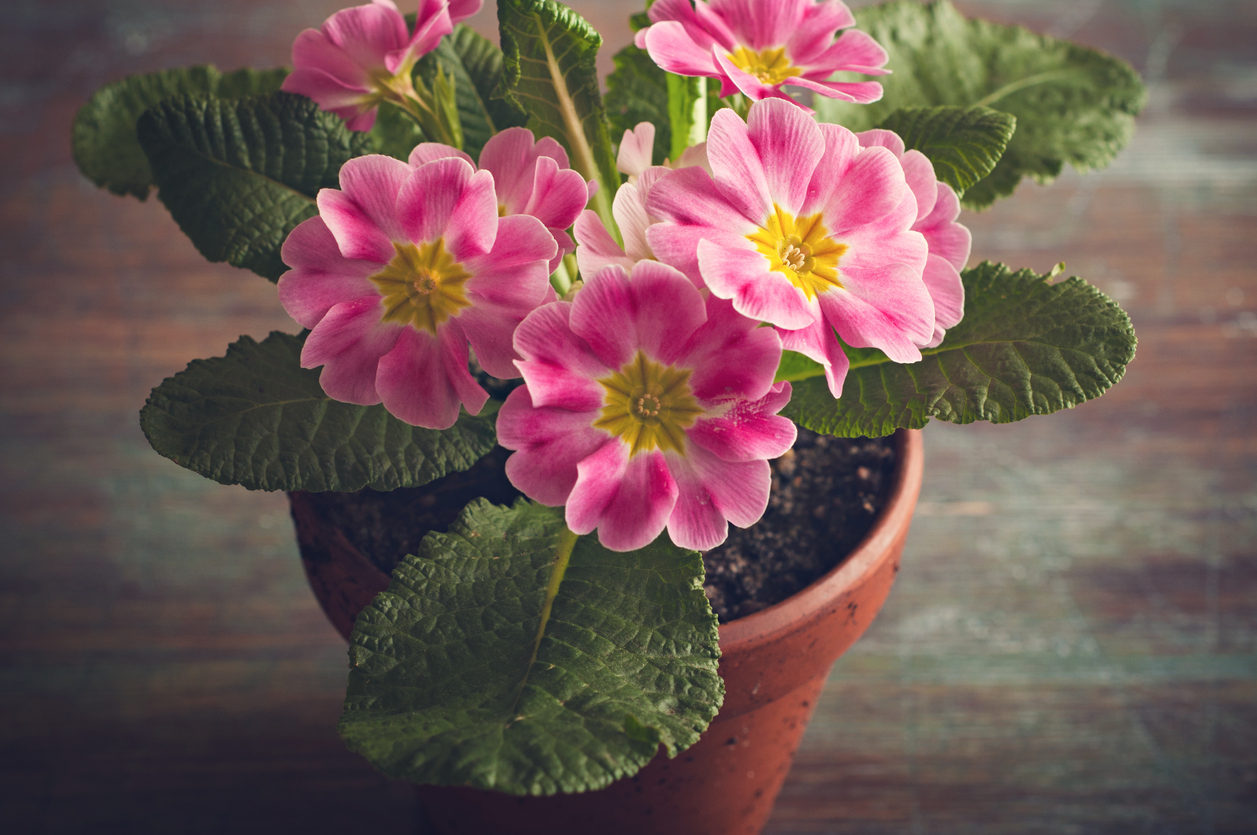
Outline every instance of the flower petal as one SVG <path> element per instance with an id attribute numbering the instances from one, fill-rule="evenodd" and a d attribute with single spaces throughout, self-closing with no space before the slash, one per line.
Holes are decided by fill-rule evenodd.
<path id="1" fill-rule="evenodd" d="M 578 477 L 569 497 L 565 514 L 569 528 L 576 533 L 590 533 L 596 526 L 601 545 L 613 551 L 631 551 L 647 546 L 662 532 L 677 500 L 678 488 L 669 471 L 663 454 L 657 451 L 628 457 L 626 444 L 612 442 L 578 463 Z"/>
<path id="2" fill-rule="evenodd" d="M 742 399 L 728 401 L 724 409 L 711 411 L 686 431 L 689 441 L 724 461 L 746 461 L 779 457 L 792 447 L 798 433 L 792 420 L 776 414 L 788 403 L 791 396 L 791 384 L 783 382 L 772 386 L 763 398 L 753 401 Z"/>
<path id="3" fill-rule="evenodd" d="M 379 291 L 367 278 L 379 270 L 379 263 L 345 259 L 322 218 L 314 216 L 298 225 L 285 240 L 281 253 L 283 260 L 291 269 L 282 275 L 277 286 L 279 300 L 289 315 L 304 327 L 313 328 L 333 306 L 341 302 L 370 295 Z"/>
<path id="4" fill-rule="evenodd" d="M 653 164 L 653 148 L 656 130 L 655 126 L 649 122 L 641 122 L 634 129 L 625 131 L 617 156 L 617 170 L 630 177 L 636 177 Z"/>
<path id="5" fill-rule="evenodd" d="M 883 87 L 879 82 L 840 82 L 820 81 L 802 77 L 789 77 L 784 83 L 790 85 L 802 87 L 827 97 L 855 103 L 866 104 L 877 102 L 882 98 L 884 92 Z"/>
<path id="6" fill-rule="evenodd" d="M 707 320 L 678 353 L 676 364 L 693 369 L 690 381 L 691 391 L 702 403 L 713 403 L 733 397 L 754 401 L 764 396 L 772 386 L 781 357 L 780 339 L 772 328 L 761 328 L 758 321 L 743 316 L 736 311 L 732 302 L 711 296 L 706 301 Z"/>
<path id="7" fill-rule="evenodd" d="M 468 293 L 497 304 L 515 307 L 526 313 L 541 303 L 548 287 L 549 263 L 557 248 L 552 234 L 535 218 L 523 214 L 496 219 L 497 234 L 490 252 L 468 259 L 463 265 L 472 276 L 465 285 Z"/>
<path id="8" fill-rule="evenodd" d="M 779 330 L 782 342 L 783 349 L 797 352 L 821 364 L 824 370 L 827 384 L 832 395 L 836 398 L 841 396 L 846 375 L 849 369 L 849 360 L 835 336 L 833 328 L 825 318 L 819 318 L 817 322 L 807 328 L 793 331 Z"/>
<path id="9" fill-rule="evenodd" d="M 758 153 L 773 203 L 793 215 L 797 215 L 805 200 L 809 183 L 825 149 L 825 142 L 815 121 L 798 107 L 780 99 L 760 101 L 751 106 L 748 116 L 747 128 L 750 141 Z"/>
<path id="10" fill-rule="evenodd" d="M 320 30 L 306 29 L 300 33 L 294 41 L 292 49 L 292 64 L 298 70 L 319 70 L 335 79 L 345 86 L 364 91 L 370 89 L 371 81 L 368 69 L 355 61 L 342 49 L 331 42 Z M 291 92 L 302 92 L 288 88 L 289 81 L 287 77 L 282 88 Z"/>
<path id="11" fill-rule="evenodd" d="M 608 366 L 593 352 L 588 343 L 572 332 L 570 322 L 572 302 L 558 302 L 545 305 L 532 312 L 515 331 L 513 344 L 516 352 L 523 358 L 517 364 L 531 392 L 531 400 L 536 407 L 556 407 L 581 411 L 598 410 L 602 405 L 604 392 L 596 380 L 610 375 L 615 369 Z"/>
<path id="12" fill-rule="evenodd" d="M 933 336 L 934 324 L 933 304 L 918 271 L 902 263 L 893 263 L 855 273 L 851 270 L 843 271 L 844 288 L 822 294 L 819 298 L 821 308 L 826 318 L 846 343 L 854 347 L 874 347 L 884 351 L 893 362 L 912 363 L 922 359 L 917 346 L 927 344 Z"/>
<path id="13" fill-rule="evenodd" d="M 534 407 L 530 401 L 530 387 L 521 387 L 512 391 L 498 413 L 496 424 L 499 444 L 515 451 L 506 461 L 506 475 L 513 485 L 530 498 L 548 506 L 560 506 L 567 503 L 578 476 L 577 465 L 609 444 L 624 445 L 591 426 L 595 415 L 563 409 Z"/>
<path id="14" fill-rule="evenodd" d="M 339 174 L 341 190 L 361 208 L 366 217 L 393 241 L 403 240 L 402 226 L 398 221 L 398 194 L 413 172 L 406 163 L 385 155 L 373 154 L 348 160 L 342 167 Z"/>
<path id="15" fill-rule="evenodd" d="M 697 251 L 699 268 L 708 289 L 718 298 L 731 299 L 738 312 L 752 319 L 789 329 L 796 329 L 809 326 L 817 317 L 802 290 L 794 286 L 786 276 L 770 269 L 768 259 L 754 249 L 720 246 L 709 239 L 698 242 Z"/>
<path id="16" fill-rule="evenodd" d="M 470 156 L 464 152 L 451 146 L 433 142 L 425 142 L 417 145 L 409 155 L 408 162 L 412 167 L 417 168 L 429 162 L 453 157 L 465 160 L 470 165 L 474 166 L 474 162 Z"/>
<path id="17" fill-rule="evenodd" d="M 771 212 L 775 195 L 771 192 L 762 160 L 748 133 L 748 126 L 733 110 L 726 108 L 717 111 L 712 120 L 708 138 L 708 156 L 717 190 L 728 204 L 749 221 L 759 224 Z M 690 168 L 675 172 L 657 185 L 651 195 L 652 207 L 656 198 L 656 192 L 672 179 L 701 169 Z"/>
<path id="18" fill-rule="evenodd" d="M 341 48 L 354 61 L 367 70 L 384 66 L 384 58 L 387 53 L 405 46 L 409 38 L 407 26 L 399 11 L 379 4 L 367 4 L 341 10 L 329 17 L 322 25 L 322 32 L 331 43 Z"/>
<path id="19" fill-rule="evenodd" d="M 712 57 L 710 47 L 696 43 L 691 30 L 677 21 L 662 21 L 652 25 L 638 34 L 639 47 L 644 48 L 657 65 L 668 72 L 685 76 L 716 76 L 721 74 Z"/>
<path id="20" fill-rule="evenodd" d="M 574 230 L 578 244 L 576 251 L 576 258 L 581 275 L 595 275 L 607 266 L 619 266 L 630 271 L 636 259 L 627 256 L 611 237 L 597 214 L 591 210 L 585 210 L 576 220 Z"/>
<path id="21" fill-rule="evenodd" d="M 428 331 L 407 327 L 402 329 L 394 348 L 380 359 L 375 384 L 389 413 L 408 423 L 432 429 L 447 429 L 457 421 L 460 409 L 460 400 L 457 388 L 449 375 L 444 342 Z M 465 362 L 467 354 L 464 345 L 463 356 Z"/>
<path id="22" fill-rule="evenodd" d="M 942 257 L 931 251 L 923 275 L 923 279 L 935 308 L 935 324 L 933 338 L 922 347 L 935 347 L 942 343 L 946 330 L 961 322 L 964 311 L 964 289 L 960 274 L 954 266 Z"/>
<path id="23" fill-rule="evenodd" d="M 415 242 L 431 242 L 444 238 L 446 250 L 458 261 L 484 254 L 492 246 L 497 234 L 497 209 L 493 194 L 493 176 L 474 171 L 472 166 L 460 158 L 448 157 L 430 162 L 412 170 L 397 199 L 398 212 L 406 239 Z"/>
<path id="24" fill-rule="evenodd" d="M 678 547 L 703 551 L 712 549 L 727 540 L 729 520 L 740 527 L 748 527 L 760 519 L 767 507 L 771 488 L 771 472 L 768 461 L 726 462 L 695 446 L 684 456 L 669 452 L 666 460 L 677 487 L 678 497 L 667 524 L 669 536 Z"/>

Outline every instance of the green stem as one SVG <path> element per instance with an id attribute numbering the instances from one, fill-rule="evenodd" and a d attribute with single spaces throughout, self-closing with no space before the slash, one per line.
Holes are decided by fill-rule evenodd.
<path id="1" fill-rule="evenodd" d="M 1000 88 L 970 106 L 977 107 L 988 107 L 1003 98 L 1022 89 L 1055 80 L 1078 71 L 1071 68 L 1065 68 L 1036 74 L 1010 83 Z"/>

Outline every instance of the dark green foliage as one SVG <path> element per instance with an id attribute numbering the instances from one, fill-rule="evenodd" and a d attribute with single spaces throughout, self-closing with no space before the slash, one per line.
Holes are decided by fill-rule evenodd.
<path id="1" fill-rule="evenodd" d="M 563 511 L 521 501 L 512 508 L 497 507 L 482 499 L 472 502 L 447 534 L 428 533 L 418 551 L 395 569 L 392 584 L 358 618 L 350 647 L 351 673 L 340 731 L 349 746 L 390 777 L 443 785 L 464 785 L 522 795 L 593 790 L 635 773 L 654 757 L 660 743 L 671 756 L 693 744 L 714 716 L 724 696 L 718 672 L 718 624 L 704 593 L 701 556 L 672 546 L 665 536 L 631 554 L 602 549 L 595 536 L 575 537 L 563 524 Z"/>
<path id="2" fill-rule="evenodd" d="M 961 195 L 995 168 L 1015 130 L 1017 120 L 1010 114 L 984 107 L 963 107 L 943 106 L 932 108 L 907 108 L 894 111 L 878 126 L 900 134 L 908 150 L 918 150 L 932 161 L 937 178 L 951 186 Z"/>
<path id="3" fill-rule="evenodd" d="M 414 427 L 389 415 L 382 406 L 361 406 L 333 401 L 319 386 L 319 369 L 301 369 L 299 357 L 305 338 L 275 332 L 259 344 L 247 336 L 230 346 L 225 357 L 193 361 L 186 369 L 155 388 L 141 413 L 141 427 L 155 450 L 184 467 L 216 481 L 261 490 L 354 491 L 369 487 L 380 491 L 422 485 L 446 474 L 467 469 L 492 449 L 496 440 L 492 416 L 474 417 L 463 414 L 453 428 L 442 431 Z"/>

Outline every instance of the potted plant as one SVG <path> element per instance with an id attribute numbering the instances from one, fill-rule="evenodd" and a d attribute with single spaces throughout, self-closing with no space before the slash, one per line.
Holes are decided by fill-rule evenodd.
<path id="1" fill-rule="evenodd" d="M 986 263 L 966 269 L 970 239 L 958 211 L 985 208 L 1026 177 L 1048 182 L 1067 162 L 1082 170 L 1106 164 L 1128 139 L 1145 91 L 1128 65 L 1090 49 L 961 16 L 947 3 L 892 2 L 851 12 L 838 0 L 659 0 L 633 19 L 635 44 L 617 54 L 604 99 L 593 67 L 601 38 L 578 14 L 553 0 L 498 0 L 501 49 L 460 24 L 481 0 L 426 0 L 407 18 L 388 0 L 343 10 L 295 39 L 292 71 L 195 67 L 130 77 L 101 89 L 79 112 L 72 139 L 79 168 L 98 185 L 143 199 L 153 190 L 204 255 L 268 277 L 302 332 L 241 341 L 158 385 L 140 415 L 155 451 L 221 483 L 289 492 L 310 582 L 332 621 L 352 642 L 342 737 L 386 774 L 415 782 L 441 831 L 760 831 L 831 663 L 868 626 L 892 583 L 921 477 L 920 429 L 931 419 L 1007 422 L 1075 406 L 1116 384 L 1134 353 L 1134 333 L 1123 311 L 1084 281 Z"/>

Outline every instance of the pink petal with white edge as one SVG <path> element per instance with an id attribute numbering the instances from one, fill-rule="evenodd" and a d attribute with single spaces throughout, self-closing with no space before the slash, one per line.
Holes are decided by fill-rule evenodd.
<path id="1" fill-rule="evenodd" d="M 686 76 L 714 76 L 720 73 L 709 47 L 700 46 L 685 27 L 677 21 L 664 21 L 652 25 L 637 35 L 638 46 L 645 49 L 655 63 L 668 72 Z"/>
<path id="2" fill-rule="evenodd" d="M 884 148 L 875 147 L 860 150 L 851 165 L 837 184 L 824 208 L 824 222 L 834 233 L 841 233 L 873 222 L 887 215 L 901 203 L 909 191 L 902 166 L 892 153 Z"/>
<path id="3" fill-rule="evenodd" d="M 949 185 L 939 182 L 938 187 L 938 198 L 930 214 L 916 223 L 913 227 L 914 231 L 919 231 L 925 236 L 930 252 L 943 258 L 958 270 L 962 270 L 967 263 L 971 249 L 972 236 L 969 230 L 961 224 L 955 222 L 960 210 L 959 201 L 954 191 Z"/>
<path id="4" fill-rule="evenodd" d="M 708 138 L 708 156 L 717 190 L 728 204 L 745 218 L 753 223 L 760 223 L 772 209 L 775 194 L 771 193 L 762 160 L 749 135 L 747 124 L 729 108 L 718 110 L 712 120 Z M 652 207 L 656 199 L 656 191 L 671 179 L 700 170 L 691 168 L 675 172 L 657 185 L 651 196 Z M 709 220 L 709 225 L 718 225 Z"/>
<path id="5" fill-rule="evenodd" d="M 704 405 L 733 397 L 754 401 L 764 396 L 772 386 L 781 356 L 780 339 L 772 328 L 759 328 L 759 323 L 738 313 L 731 302 L 711 296 L 706 301 L 707 321 L 697 330 L 677 356 L 676 364 L 693 370 L 689 382 L 693 393 Z"/>
<path id="6" fill-rule="evenodd" d="M 344 50 L 352 60 L 367 69 L 382 67 L 386 53 L 405 47 L 409 39 L 409 33 L 403 17 L 395 7 L 391 9 L 380 4 L 368 4 L 340 10 L 330 17 L 322 24 L 322 31 L 329 41 Z"/>
<path id="7" fill-rule="evenodd" d="M 898 158 L 902 157 L 906 149 L 903 139 L 897 134 L 892 131 L 884 129 L 873 129 L 855 134 L 861 147 L 883 147 L 889 150 Z"/>
<path id="8" fill-rule="evenodd" d="M 474 167 L 474 162 L 470 156 L 463 151 L 441 143 L 425 142 L 417 145 L 410 153 L 408 161 L 411 167 L 417 168 L 429 162 L 449 158 L 458 158 L 463 160 Z"/>
<path id="9" fill-rule="evenodd" d="M 405 422 L 427 428 L 442 429 L 448 428 L 456 422 L 459 414 L 460 401 L 456 388 L 446 373 L 441 341 L 432 333 L 407 327 L 402 330 L 393 349 L 381 358 L 377 368 L 376 387 L 388 412 Z"/>
<path id="10" fill-rule="evenodd" d="M 934 321 L 933 304 L 918 271 L 902 264 L 889 264 L 875 270 L 869 270 L 857 277 L 845 272 L 844 289 L 827 292 L 819 297 L 820 305 L 826 319 L 846 343 L 854 347 L 874 347 L 884 351 L 893 362 L 908 363 L 919 361 L 921 356 L 917 346 L 925 344 L 933 337 Z"/>
<path id="11" fill-rule="evenodd" d="M 388 263 L 395 253 L 392 241 L 367 215 L 359 205 L 342 191 L 324 188 L 318 194 L 316 200 L 320 216 L 335 239 L 342 255 L 349 259 L 370 261 L 382 264 Z"/>
<path id="12" fill-rule="evenodd" d="M 666 455 L 669 468 L 677 486 L 678 496 L 667 525 L 670 538 L 678 547 L 703 551 L 711 549 L 726 541 L 729 521 L 745 529 L 759 520 L 766 509 L 771 489 L 771 470 L 767 461 L 725 462 L 699 448 L 693 448 L 683 457 L 670 452 Z"/>
<path id="13" fill-rule="evenodd" d="M 600 543 L 610 550 L 624 552 L 646 547 L 662 532 L 677 501 L 678 489 L 661 452 L 641 453 L 629 459 L 625 443 L 607 444 L 578 464 L 578 477 L 569 497 L 565 514 L 569 528 L 575 533 L 590 533 L 596 526 Z"/>
<path id="14" fill-rule="evenodd" d="M 588 186 L 583 177 L 574 170 L 560 168 L 554 159 L 542 156 L 536 162 L 531 195 L 522 213 L 538 218 L 545 226 L 556 231 L 561 231 L 571 227 L 588 202 Z"/>
<path id="15" fill-rule="evenodd" d="M 802 87 L 824 96 L 854 103 L 867 104 L 877 102 L 883 97 L 884 91 L 883 86 L 878 82 L 840 82 L 820 81 L 804 77 L 789 77 L 784 84 Z M 869 72 L 866 68 L 859 72 Z"/>
<path id="16" fill-rule="evenodd" d="M 520 127 L 511 127 L 493 136 L 486 144 L 479 158 L 480 169 L 493 173 L 499 203 L 505 207 L 507 214 L 524 213 L 533 195 L 536 163 L 543 158 L 553 159 L 558 168 L 568 168 L 568 157 L 562 147 L 553 138 L 547 137 L 537 140 L 531 130 Z"/>
<path id="17" fill-rule="evenodd" d="M 677 270 L 657 262 L 643 261 L 633 267 L 631 282 L 629 275 L 617 268 L 609 268 L 591 278 L 574 299 L 570 319 L 571 331 L 587 342 L 595 354 L 612 369 L 619 370 L 641 350 L 650 359 L 670 364 L 689 338 L 706 320 L 705 304 L 697 288 Z"/>
<path id="18" fill-rule="evenodd" d="M 456 24 L 474 15 L 480 11 L 483 5 L 483 0 L 448 0 L 448 9 L 452 20 Z"/>
<path id="19" fill-rule="evenodd" d="M 449 14 L 448 10 L 443 4 L 426 15 L 421 13 L 417 15 L 415 29 L 407 45 L 388 54 L 385 61 L 385 66 L 389 72 L 395 74 L 402 70 L 405 65 L 436 48 L 442 38 L 453 31 L 454 22 Z M 428 6 L 434 5 L 429 1 Z"/>
<path id="20" fill-rule="evenodd" d="M 578 218 L 574 226 L 577 243 L 576 258 L 581 275 L 594 275 L 609 266 L 618 266 L 630 271 L 637 259 L 628 257 L 610 236 L 598 215 L 590 210 L 586 210 Z"/>
<path id="21" fill-rule="evenodd" d="M 839 36 L 835 42 L 822 53 L 809 60 L 808 78 L 825 79 L 838 70 L 856 72 L 868 75 L 880 75 L 889 74 L 889 70 L 884 69 L 889 57 L 885 49 L 866 33 L 856 29 L 850 29 Z"/>
<path id="22" fill-rule="evenodd" d="M 331 308 L 308 336 L 302 350 L 301 363 L 303 368 L 319 367 L 357 342 L 382 318 L 383 310 L 378 293 L 339 303 Z"/>
<path id="23" fill-rule="evenodd" d="M 315 69 L 320 70 L 335 78 L 346 86 L 367 90 L 371 84 L 370 74 L 367 69 L 355 61 L 342 49 L 334 44 L 319 30 L 307 29 L 300 33 L 294 41 L 292 49 L 292 64 L 298 69 Z M 287 77 L 283 85 L 289 84 Z M 286 85 L 280 88 L 287 90 Z"/>
<path id="24" fill-rule="evenodd" d="M 796 329 L 808 326 L 815 320 L 816 314 L 803 292 L 792 284 L 786 276 L 770 269 L 770 261 L 755 249 L 721 246 L 708 239 L 698 242 L 697 252 L 699 268 L 708 289 L 718 298 L 731 299 L 738 312 L 752 319 L 789 329 Z"/>
<path id="25" fill-rule="evenodd" d="M 499 443 L 507 449 L 517 450 L 507 460 L 505 468 L 507 477 L 514 486 L 530 498 L 548 506 L 560 506 L 566 504 L 577 480 L 579 463 L 609 445 L 624 445 L 591 426 L 597 412 L 578 412 L 561 409 L 534 407 L 530 401 L 530 388 L 520 387 L 512 391 L 498 413 L 496 427 Z"/>
<path id="26" fill-rule="evenodd" d="M 812 0 L 709 0 L 708 7 L 714 15 L 718 15 L 739 43 L 744 44 L 757 51 L 782 45 L 794 34 L 804 17 L 807 8 L 812 5 Z"/>
<path id="27" fill-rule="evenodd" d="M 688 441 L 725 461 L 746 461 L 779 457 L 792 447 L 797 435 L 795 424 L 790 419 L 776 415 L 789 402 L 792 392 L 790 384 L 784 382 L 774 385 L 762 399 L 754 401 L 742 399 L 728 401 L 724 409 L 714 409 L 699 419 L 687 432 Z"/>
<path id="28" fill-rule="evenodd" d="M 517 364 L 531 392 L 532 402 L 538 407 L 556 407 L 581 411 L 601 409 L 603 390 L 596 380 L 609 376 L 616 368 L 612 368 L 593 352 L 588 343 L 572 332 L 570 326 L 571 302 L 557 302 L 545 305 L 532 312 L 515 331 L 513 344 L 516 352 L 523 358 Z"/>
<path id="29" fill-rule="evenodd" d="M 805 200 L 812 175 L 825 150 L 825 143 L 815 121 L 798 107 L 780 99 L 760 101 L 751 106 L 748 116 L 747 127 L 748 136 L 762 163 L 762 168 L 773 203 L 792 214 L 797 215 Z"/>
<path id="30" fill-rule="evenodd" d="M 794 331 L 778 330 L 782 343 L 783 349 L 797 352 L 821 364 L 824 370 L 827 384 L 832 395 L 836 398 L 841 396 L 846 375 L 849 369 L 849 360 L 838 341 L 830 324 L 822 317 L 810 327 Z"/>
<path id="31" fill-rule="evenodd" d="M 458 261 L 487 252 L 496 235 L 496 203 L 493 199 L 493 184 L 491 175 L 481 176 L 477 181 L 475 169 L 462 159 L 450 157 L 429 162 L 410 171 L 409 177 L 397 198 L 397 210 L 405 238 L 413 242 L 430 242 L 444 238 L 447 251 Z M 463 209 L 456 228 L 452 222 L 460 205 Z M 453 245 L 456 236 L 463 251 L 458 251 Z M 471 202 L 463 203 L 465 192 L 470 192 Z"/>
<path id="32" fill-rule="evenodd" d="M 913 150 L 905 153 L 900 161 L 904 171 L 906 181 L 917 203 L 917 222 L 930 214 L 938 198 L 939 182 L 936 178 L 932 163 L 919 151 Z"/>
<path id="33" fill-rule="evenodd" d="M 374 154 L 348 160 L 339 171 L 339 179 L 342 192 L 356 203 L 371 222 L 393 241 L 403 240 L 402 228 L 398 221 L 398 194 L 413 172 L 407 164 L 389 156 Z"/>
<path id="34" fill-rule="evenodd" d="M 843 127 L 827 123 L 817 125 L 826 146 L 822 157 L 815 169 L 808 190 L 808 198 L 799 214 L 807 216 L 825 210 L 838 186 L 846 176 L 861 151 L 859 142 L 855 134 Z"/>
<path id="35" fill-rule="evenodd" d="M 313 328 L 333 306 L 342 302 L 378 293 L 377 288 L 367 277 L 379 271 L 379 263 L 344 259 L 334 238 L 321 217 L 313 217 L 298 225 L 285 240 L 281 253 L 284 262 L 292 268 L 280 277 L 277 288 L 279 300 L 291 317 L 304 327 Z"/>
<path id="36" fill-rule="evenodd" d="M 463 265 L 472 276 L 465 284 L 468 293 L 495 304 L 517 308 L 526 313 L 541 304 L 548 287 L 548 263 L 557 250 L 553 235 L 535 218 L 523 214 L 496 219 L 497 234 L 492 251 L 469 259 Z"/>
<path id="37" fill-rule="evenodd" d="M 960 274 L 955 267 L 941 256 L 930 253 L 923 275 L 924 282 L 935 307 L 935 324 L 933 338 L 922 347 L 937 347 L 942 341 L 947 330 L 960 322 L 964 312 L 964 289 Z"/>
<path id="38" fill-rule="evenodd" d="M 713 230 L 745 235 L 753 233 L 768 214 L 761 214 L 754 218 L 748 217 L 719 187 L 708 172 L 697 166 L 667 172 L 650 188 L 646 200 L 646 209 L 650 216 L 675 223 L 712 228 Z"/>
<path id="39" fill-rule="evenodd" d="M 822 2 L 811 6 L 805 11 L 802 23 L 789 35 L 789 39 L 786 43 L 786 54 L 795 66 L 806 66 L 815 62 L 816 58 L 832 46 L 837 31 L 855 24 L 854 16 L 842 2 Z"/>
<path id="40" fill-rule="evenodd" d="M 612 212 L 624 242 L 624 252 L 633 262 L 654 257 L 646 240 L 646 231 L 653 221 L 646 207 L 645 200 L 647 192 L 643 181 L 639 179 L 637 183 L 626 183 L 619 188 L 613 201 Z"/>
<path id="41" fill-rule="evenodd" d="M 404 326 L 398 324 L 375 323 L 359 340 L 337 355 L 326 360 L 320 375 L 320 384 L 325 394 L 337 401 L 362 405 L 375 405 L 382 401 L 375 385 L 377 369 L 380 358 L 392 349 L 400 336 Z"/>
<path id="42" fill-rule="evenodd" d="M 788 101 L 805 113 L 812 114 L 812 110 L 780 90 L 780 85 L 767 85 L 756 76 L 747 73 L 733 63 L 728 53 L 716 47 L 713 51 L 713 58 L 719 67 L 722 77 L 731 83 L 722 85 L 721 98 L 739 91 L 753 102 L 773 98 L 780 98 Z M 733 89 L 728 89 L 731 85 Z"/>
<path id="43" fill-rule="evenodd" d="M 639 175 L 653 164 L 653 148 L 656 130 L 651 122 L 642 122 L 631 130 L 626 131 L 621 141 L 616 164 L 618 171 L 630 177 Z"/>

